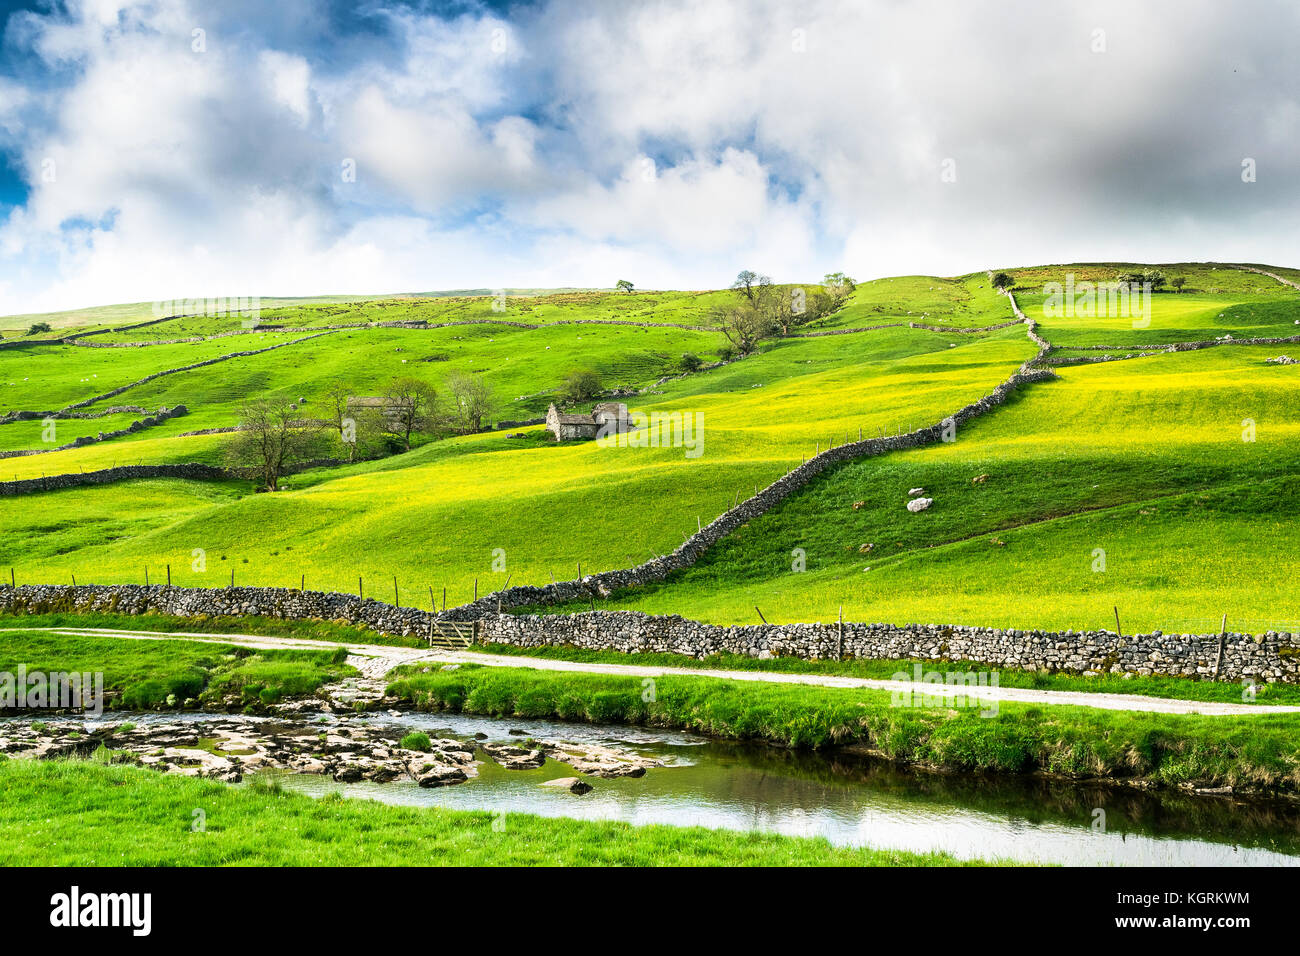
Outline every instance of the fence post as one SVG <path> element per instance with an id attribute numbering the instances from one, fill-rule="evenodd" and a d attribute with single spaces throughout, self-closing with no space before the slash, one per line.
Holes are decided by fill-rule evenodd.
<path id="1" fill-rule="evenodd" d="M 1224 655 L 1226 639 L 1226 612 L 1222 618 L 1220 639 L 1218 645 L 1218 651 L 1212 679 L 1217 680 L 1219 677 L 1220 670 Z"/>

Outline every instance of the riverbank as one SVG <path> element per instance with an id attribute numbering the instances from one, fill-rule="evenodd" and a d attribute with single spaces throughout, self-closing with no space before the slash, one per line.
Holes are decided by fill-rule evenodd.
<path id="1" fill-rule="evenodd" d="M 212 781 L 162 775 L 144 769 L 75 760 L 0 760 L 0 866 L 329 866 L 333 865 L 574 866 L 930 866 L 975 865 L 941 853 L 921 854 L 869 849 L 835 848 L 825 840 L 658 825 L 645 826 L 434 808 L 407 808 L 330 796 L 314 799 L 260 783 L 238 787 Z"/>
<path id="2" fill-rule="evenodd" d="M 846 747 L 890 762 L 939 770 L 1020 774 L 1042 773 L 1079 781 L 1106 781 L 1130 786 L 1294 796 L 1300 793 L 1300 716 L 1293 714 L 1206 717 L 1000 703 L 995 709 L 977 701 L 967 707 L 928 704 L 919 694 L 906 702 L 885 691 L 739 682 L 675 675 L 655 679 L 465 665 L 406 666 L 395 671 L 387 691 L 417 709 L 674 728 L 726 739 L 752 739 L 792 748 Z"/>

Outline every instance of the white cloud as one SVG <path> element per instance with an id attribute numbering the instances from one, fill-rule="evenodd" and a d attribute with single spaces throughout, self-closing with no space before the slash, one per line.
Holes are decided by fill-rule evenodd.
<path id="1" fill-rule="evenodd" d="M 444 19 L 403 8 L 370 18 L 392 32 L 340 32 L 306 0 L 212 8 L 195 0 L 82 1 L 65 14 L 23 14 L 9 23 L 9 47 L 27 52 L 26 68 L 0 80 L 0 140 L 25 172 L 31 197 L 0 226 L 0 312 L 30 311 L 125 300 L 213 294 L 300 294 L 505 285 L 608 285 L 623 274 L 643 286 L 720 286 L 742 266 L 797 280 L 840 267 L 859 277 L 1089 258 L 1300 260 L 1300 241 L 1286 225 L 1300 206 L 1292 160 L 1300 148 L 1300 65 L 1286 50 L 1300 20 L 1293 6 L 1262 0 L 1227 9 L 1204 0 L 1143 4 L 1009 2 L 997 18 L 979 5 L 818 0 L 795 7 L 772 0 L 666 0 L 653 6 L 549 2 L 502 17 L 484 12 Z M 1259 161 L 1259 183 L 1240 183 L 1242 157 Z M 206 53 L 191 49 L 194 28 L 206 29 Z M 1097 28 L 1106 29 L 1106 53 L 1089 48 Z M 356 182 L 343 181 L 340 163 L 356 160 Z M 946 159 L 955 161 L 955 183 L 939 176 Z"/>

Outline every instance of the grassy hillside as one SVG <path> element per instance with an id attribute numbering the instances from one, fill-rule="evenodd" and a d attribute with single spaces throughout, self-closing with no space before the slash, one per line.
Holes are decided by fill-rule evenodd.
<path id="1" fill-rule="evenodd" d="M 220 461 L 227 436 L 179 437 L 182 432 L 234 424 L 243 398 L 270 394 L 320 408 L 327 386 L 341 378 L 368 394 L 399 373 L 440 383 L 452 369 L 483 374 L 494 390 L 499 420 L 542 415 L 564 376 L 577 367 L 598 370 L 606 387 L 641 390 L 633 409 L 695 414 L 703 424 L 703 451 L 548 443 L 540 427 L 425 443 L 406 455 L 294 475 L 276 495 L 251 494 L 247 484 L 153 480 L 0 500 L 0 560 L 26 581 L 135 581 L 168 563 L 178 584 L 219 587 L 234 568 L 237 582 L 353 589 L 360 574 L 373 594 L 390 595 L 396 576 L 402 603 L 428 607 L 430 586 L 456 604 L 498 587 L 629 565 L 676 547 L 686 535 L 829 443 L 929 424 L 990 391 L 1036 351 L 1019 326 L 973 335 L 905 328 L 767 341 L 752 357 L 707 371 L 681 375 L 684 352 L 711 362 L 726 344 L 716 331 L 562 323 L 600 318 L 695 325 L 732 293 L 579 293 L 508 297 L 505 313 L 493 312 L 491 297 L 468 296 L 304 305 L 264 313 L 265 320 L 300 326 L 356 321 L 522 321 L 542 328 L 481 324 L 432 329 L 357 328 L 153 380 L 99 404 L 188 405 L 191 414 L 126 439 L 0 462 L 0 479 L 89 470 L 126 462 Z M 1127 628 L 1207 628 L 1225 612 L 1239 630 L 1262 630 L 1300 620 L 1286 586 L 1296 567 L 1297 368 L 1264 363 L 1288 347 L 1227 347 L 1059 369 L 1060 380 L 1023 389 L 1006 405 L 964 427 L 955 443 L 843 465 L 727 539 L 678 579 L 617 597 L 608 604 L 726 621 L 754 621 L 756 603 L 770 620 L 857 619 L 1064 627 L 1109 625 L 1118 603 Z M 1296 333 L 1300 293 L 1267 277 L 1217 266 L 1186 264 L 1161 267 L 1188 280 L 1184 292 L 1156 294 L 1149 328 L 1134 329 L 1129 318 L 1047 318 L 1039 329 L 1055 346 L 1111 345 Z M 0 392 L 10 408 L 58 407 L 170 367 L 301 336 L 301 332 L 260 332 L 192 343 L 124 349 L 49 347 L 0 352 Z M 1009 320 L 1009 305 L 980 273 L 954 279 L 912 276 L 865 283 L 817 331 L 911 322 L 975 329 Z M 1011 269 L 1025 313 L 1040 316 L 1044 281 L 1110 279 L 1128 263 Z M 58 442 L 122 426 L 136 415 L 58 423 Z M 40 447 L 41 422 L 0 425 L 0 448 Z M 937 503 L 919 515 L 903 509 L 909 488 L 924 487 Z M 195 548 L 209 555 L 205 572 L 190 570 Z M 792 571 L 793 549 L 806 552 L 807 571 Z M 137 332 L 175 338 L 167 322 Z M 1254 421 L 1254 441 L 1242 441 L 1243 420 Z M 1105 550 L 1106 571 L 1093 571 L 1097 549 Z M 507 570 L 491 570 L 500 550 Z"/>
<path id="2" fill-rule="evenodd" d="M 1264 365 L 1268 347 L 1234 347 L 1061 369 L 1061 380 L 1023 392 L 1002 412 L 973 421 L 956 442 L 844 466 L 733 536 L 672 583 L 622 598 L 618 605 L 731 622 L 752 622 L 756 603 L 770 620 L 834 619 L 841 603 L 850 619 L 926 621 L 1006 626 L 1113 627 L 1113 606 L 1121 605 L 1127 628 L 1214 628 L 1223 612 L 1243 631 L 1297 624 L 1300 608 L 1288 583 L 1295 573 L 1300 454 L 1300 381 L 1293 366 Z M 935 498 L 935 506 L 917 516 L 903 509 L 908 490 L 918 486 Z M 795 546 L 807 550 L 807 573 L 794 573 L 789 556 Z M 1243 442 L 1243 419 L 1256 421 L 1255 442 Z M 1096 548 L 1105 550 L 1105 571 L 1094 571 Z"/>

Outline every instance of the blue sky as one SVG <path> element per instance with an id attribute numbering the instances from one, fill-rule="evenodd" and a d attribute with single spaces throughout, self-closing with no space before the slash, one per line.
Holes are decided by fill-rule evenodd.
<path id="1" fill-rule="evenodd" d="M 1292 54 L 1300 12 L 1284 0 L 1051 3 L 1009 0 L 995 6 L 942 2 L 705 0 L 597 4 L 552 0 L 524 4 L 149 0 L 0 3 L 0 314 L 118 302 L 223 295 L 298 295 L 516 286 L 607 286 L 625 276 L 645 288 L 718 288 L 745 267 L 797 282 L 842 269 L 860 278 L 1092 259 L 1259 261 L 1300 265 L 1295 157 L 1300 154 L 1300 59 Z"/>

